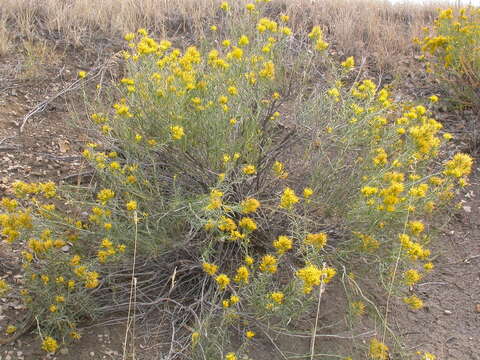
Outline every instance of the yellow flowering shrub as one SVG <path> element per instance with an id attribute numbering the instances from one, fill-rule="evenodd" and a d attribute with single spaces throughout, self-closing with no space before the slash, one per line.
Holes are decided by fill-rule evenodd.
<path id="1" fill-rule="evenodd" d="M 480 43 L 480 10 L 475 7 L 466 7 L 454 10 L 450 8 L 441 10 L 431 29 L 425 29 L 427 33 L 423 39 L 416 39 L 427 61 L 427 70 L 440 80 L 439 84 L 444 87 L 446 91 L 453 91 L 452 101 L 464 106 L 477 108 L 480 101 L 480 94 L 478 90 L 480 86 L 480 54 L 478 50 Z"/>
<path id="2" fill-rule="evenodd" d="M 125 74 L 110 95 L 115 99 L 106 104 L 89 104 L 92 136 L 81 154 L 95 173 L 92 185 L 58 186 L 52 183 L 12 183 L 10 195 L 0 201 L 0 234 L 9 243 L 22 243 L 25 280 L 19 294 L 41 329 L 43 350 L 53 353 L 67 341 L 80 339 L 79 321 L 128 310 L 133 266 L 138 266 L 137 302 L 147 315 L 146 304 L 167 294 L 194 331 L 178 342 L 191 341 L 186 358 L 236 359 L 246 354 L 253 338 L 272 329 L 285 329 L 296 319 L 313 312 L 320 296 L 338 281 L 354 294 L 345 310 L 359 316 L 366 313 L 366 304 L 359 297 L 359 278 L 377 276 L 378 286 L 393 285 L 400 291 L 414 288 L 426 271 L 433 270 L 429 219 L 450 207 L 461 186 L 465 186 L 474 161 L 464 153 L 445 160 L 443 149 L 449 141 L 428 105 L 395 101 L 391 91 L 366 78 L 353 82 L 348 75 L 355 70 L 355 59 L 349 57 L 339 65 L 327 55 L 328 46 L 320 26 L 299 30 L 288 28 L 289 15 L 267 18 L 262 0 L 241 9 L 222 2 L 216 24 L 206 24 L 206 36 L 187 46 L 153 38 L 145 28 L 126 35 Z M 375 359 L 388 359 L 388 346 L 372 338 L 369 355 Z M 414 310 L 424 306 L 421 298 L 400 294 L 399 298 Z M 230 337 L 236 334 L 244 342 L 236 350 Z M 8 284 L 0 279 L 0 295 L 10 290 Z M 306 51 L 294 51 L 296 40 Z M 241 18 L 241 26 L 231 18 Z"/>

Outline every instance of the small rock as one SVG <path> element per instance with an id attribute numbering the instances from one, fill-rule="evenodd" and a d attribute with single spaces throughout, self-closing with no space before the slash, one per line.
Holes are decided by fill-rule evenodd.
<path id="1" fill-rule="evenodd" d="M 95 356 L 95 353 L 93 351 L 88 354 L 92 357 Z"/>
<path id="2" fill-rule="evenodd" d="M 444 314 L 449 315 L 453 314 L 452 313 L 452 311 L 448 310 L 444 310 Z"/>

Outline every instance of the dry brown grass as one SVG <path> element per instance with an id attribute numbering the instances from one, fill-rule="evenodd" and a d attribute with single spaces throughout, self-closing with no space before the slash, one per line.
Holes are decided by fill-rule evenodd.
<path id="1" fill-rule="evenodd" d="M 11 34 L 8 28 L 7 20 L 6 16 L 0 16 L 0 57 L 8 53 L 9 50 L 11 45 Z"/>
<path id="2" fill-rule="evenodd" d="M 100 38 L 118 39 L 119 35 L 141 27 L 145 27 L 161 36 L 183 33 L 197 33 L 206 28 L 207 19 L 214 17 L 219 5 L 219 0 L 104 0 L 100 1 L 82 0 L 3 0 L 0 17 L 16 25 L 10 27 L 15 34 L 8 35 L 10 38 L 19 37 L 30 39 L 40 32 L 44 36 L 51 37 L 78 46 Z M 294 26 L 308 27 L 315 23 L 320 24 L 325 28 L 337 52 L 341 55 L 368 56 L 381 71 L 398 64 L 399 58 L 412 54 L 412 38 L 419 35 L 422 27 L 431 22 L 437 12 L 438 5 L 406 4 L 393 5 L 384 0 L 326 0 L 322 1 L 308 0 L 274 0 L 269 5 L 274 13 L 281 11 L 290 14 Z M 0 52 L 5 50 L 5 45 L 0 43 Z M 4 28 L 0 20 L 0 34 Z"/>

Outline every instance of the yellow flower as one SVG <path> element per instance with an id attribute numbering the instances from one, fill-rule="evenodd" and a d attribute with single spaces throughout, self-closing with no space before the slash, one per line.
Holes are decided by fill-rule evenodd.
<path id="1" fill-rule="evenodd" d="M 277 252 L 280 256 L 289 250 L 292 249 L 293 242 L 289 237 L 285 236 L 279 236 L 278 239 L 273 242 L 273 246 L 277 249 Z"/>
<path id="2" fill-rule="evenodd" d="M 322 282 L 327 284 L 336 273 L 336 270 L 332 268 L 319 269 L 319 268 L 312 264 L 309 264 L 296 272 L 297 277 L 303 281 L 304 285 L 304 293 L 308 294 L 312 291 L 314 286 L 318 286 Z"/>
<path id="3" fill-rule="evenodd" d="M 246 334 L 247 339 L 251 339 L 255 336 L 255 332 L 251 331 L 246 331 L 245 336 Z"/>
<path id="4" fill-rule="evenodd" d="M 268 61 L 263 64 L 263 68 L 258 73 L 260 77 L 266 78 L 272 80 L 276 79 L 275 78 L 275 66 L 273 62 L 272 61 Z"/>
<path id="5" fill-rule="evenodd" d="M 226 2 L 222 2 L 220 6 L 221 9 L 225 11 L 228 11 L 230 8 L 229 4 Z"/>
<path id="6" fill-rule="evenodd" d="M 1 279 L 0 280 L 0 295 L 2 295 L 6 293 L 10 288 L 10 287 L 5 280 Z"/>
<path id="7" fill-rule="evenodd" d="M 184 128 L 180 126 L 171 126 L 170 129 L 171 138 L 174 140 L 179 140 L 185 135 Z"/>
<path id="8" fill-rule="evenodd" d="M 124 35 L 124 39 L 127 41 L 131 41 L 135 38 L 135 34 L 131 32 L 129 33 L 128 33 Z"/>
<path id="9" fill-rule="evenodd" d="M 133 211 L 137 209 L 137 202 L 133 200 L 131 201 L 129 201 L 126 205 L 127 210 L 129 211 Z"/>
<path id="10" fill-rule="evenodd" d="M 207 210 L 212 210 L 220 208 L 222 205 L 222 196 L 224 195 L 223 192 L 220 191 L 216 189 L 213 189 L 210 194 L 210 201 L 208 205 L 206 207 Z"/>
<path id="11" fill-rule="evenodd" d="M 362 186 L 361 192 L 364 196 L 368 197 L 374 195 L 378 192 L 378 188 L 375 187 L 365 186 L 363 188 Z"/>
<path id="12" fill-rule="evenodd" d="M 428 352 L 425 352 L 422 357 L 421 360 L 436 360 L 436 356 L 435 355 Z"/>
<path id="13" fill-rule="evenodd" d="M 147 30 L 144 28 L 139 28 L 137 31 L 137 33 L 143 36 L 147 36 L 148 34 Z"/>
<path id="14" fill-rule="evenodd" d="M 84 71 L 79 71 L 78 73 L 78 77 L 81 79 L 85 78 L 87 75 L 88 74 Z"/>
<path id="15" fill-rule="evenodd" d="M 261 260 L 260 266 L 259 267 L 260 271 L 265 272 L 275 273 L 277 270 L 277 259 L 272 255 L 264 255 Z"/>
<path id="16" fill-rule="evenodd" d="M 254 258 L 250 256 L 246 256 L 244 260 L 247 265 L 248 266 L 249 266 L 253 265 L 254 261 Z"/>
<path id="17" fill-rule="evenodd" d="M 405 271 L 403 275 L 405 284 L 409 286 L 413 286 L 416 283 L 421 279 L 421 276 L 416 269 L 411 269 L 406 271 Z"/>
<path id="18" fill-rule="evenodd" d="M 310 245 L 314 247 L 319 250 L 323 248 L 326 244 L 327 240 L 327 234 L 323 233 L 316 233 L 314 234 L 307 234 L 306 238 L 304 242 L 305 244 Z"/>
<path id="19" fill-rule="evenodd" d="M 210 263 L 203 263 L 202 266 L 203 270 L 208 274 L 212 276 L 217 272 L 218 268 L 218 266 L 214 264 Z"/>
<path id="20" fill-rule="evenodd" d="M 424 266 L 423 266 L 426 271 L 430 271 L 434 268 L 434 264 L 430 262 L 426 263 L 425 262 Z"/>
<path id="21" fill-rule="evenodd" d="M 247 36 L 246 35 L 242 35 L 239 39 L 238 44 L 240 46 L 245 46 L 249 44 L 249 40 Z"/>
<path id="22" fill-rule="evenodd" d="M 410 221 L 408 224 L 408 226 L 411 232 L 415 235 L 417 235 L 423 232 L 425 227 L 423 223 L 420 221 Z"/>
<path id="23" fill-rule="evenodd" d="M 254 198 L 248 198 L 241 202 L 241 211 L 243 214 L 247 214 L 255 212 L 260 206 L 260 202 Z"/>
<path id="24" fill-rule="evenodd" d="M 195 346 L 198 342 L 199 336 L 200 338 L 200 333 L 196 331 L 194 333 L 193 331 L 191 337 L 192 341 L 192 345 Z"/>
<path id="25" fill-rule="evenodd" d="M 64 296 L 56 296 L 55 299 L 55 301 L 60 303 L 65 302 L 65 300 Z"/>
<path id="26" fill-rule="evenodd" d="M 275 161 L 273 165 L 272 164 L 272 169 L 277 177 L 284 179 L 288 176 L 288 172 L 285 172 L 285 168 L 283 163 L 279 161 Z"/>
<path id="27" fill-rule="evenodd" d="M 254 11 L 255 9 L 255 5 L 251 3 L 247 3 L 249 4 L 246 4 L 246 9 L 250 12 Z"/>
<path id="28" fill-rule="evenodd" d="M 13 325 L 8 325 L 6 329 L 6 334 L 10 335 L 11 334 L 15 333 L 17 329 L 17 327 Z"/>
<path id="29" fill-rule="evenodd" d="M 52 305 L 49 307 L 49 311 L 53 313 L 57 311 L 58 307 L 56 305 Z"/>
<path id="30" fill-rule="evenodd" d="M 257 226 L 254 220 L 248 217 L 244 217 L 238 223 L 240 227 L 244 228 L 249 231 L 253 231 L 257 229 Z"/>
<path id="31" fill-rule="evenodd" d="M 71 258 L 70 263 L 73 266 L 79 265 L 81 260 L 81 257 L 79 255 L 75 255 Z"/>
<path id="32" fill-rule="evenodd" d="M 235 353 L 231 352 L 227 354 L 226 353 L 225 360 L 237 360 L 237 355 L 236 357 Z"/>
<path id="33" fill-rule="evenodd" d="M 110 189 L 102 189 L 97 195 L 97 199 L 103 204 L 105 205 L 107 202 L 115 196 L 115 193 Z"/>
<path id="34" fill-rule="evenodd" d="M 242 170 L 244 173 L 248 175 L 252 175 L 256 173 L 256 170 L 254 165 L 245 165 Z"/>
<path id="35" fill-rule="evenodd" d="M 473 161 L 472 157 L 463 153 L 459 153 L 454 155 L 453 159 L 448 161 L 445 165 L 445 169 L 443 173 L 448 176 L 451 176 L 459 178 L 465 175 L 470 174 L 472 165 L 473 165 Z"/>
<path id="36" fill-rule="evenodd" d="M 218 30 L 217 26 L 213 25 L 211 27 L 210 25 L 210 30 L 213 31 L 217 31 Z"/>
<path id="37" fill-rule="evenodd" d="M 295 195 L 295 191 L 288 187 L 286 188 L 285 188 L 281 197 L 280 203 L 280 207 L 289 210 L 293 208 L 293 205 L 299 202 L 299 198 Z"/>
<path id="38" fill-rule="evenodd" d="M 387 360 L 389 359 L 388 348 L 386 345 L 379 341 L 375 338 L 371 338 L 369 352 L 371 358 L 377 360 Z"/>
<path id="39" fill-rule="evenodd" d="M 237 95 L 238 93 L 238 91 L 236 87 L 232 86 L 228 87 L 227 91 L 228 91 L 230 95 Z"/>
<path id="40" fill-rule="evenodd" d="M 388 160 L 388 157 L 386 151 L 382 148 L 378 148 L 374 151 L 378 154 L 373 158 L 373 163 L 376 165 L 383 165 L 387 164 Z"/>
<path id="41" fill-rule="evenodd" d="M 318 26 L 314 26 L 311 31 L 308 35 L 308 36 L 310 39 L 321 38 L 323 35 L 323 33 L 320 27 Z"/>
<path id="42" fill-rule="evenodd" d="M 304 198 L 308 199 L 308 198 L 312 196 L 314 192 L 312 188 L 306 187 L 308 188 L 304 188 L 303 193 Z"/>
<path id="43" fill-rule="evenodd" d="M 276 303 L 278 304 L 282 304 L 284 300 L 284 294 L 281 292 L 274 292 L 270 294 L 270 298 Z"/>
<path id="44" fill-rule="evenodd" d="M 351 56 L 346 59 L 346 60 L 341 63 L 341 66 L 347 69 L 348 70 L 354 67 L 355 65 L 354 57 L 352 56 Z"/>
<path id="45" fill-rule="evenodd" d="M 231 232 L 236 230 L 237 228 L 237 226 L 234 220 L 225 216 L 222 216 L 220 220 L 221 220 L 219 225 L 218 226 L 219 230 L 226 232 Z"/>
<path id="46" fill-rule="evenodd" d="M 230 299 L 230 303 L 233 305 L 239 302 L 240 300 L 240 298 L 239 297 L 235 295 L 231 295 Z"/>
<path id="47" fill-rule="evenodd" d="M 322 51 L 328 48 L 329 44 L 322 39 L 318 39 L 315 44 L 315 50 L 320 51 Z"/>
<path id="48" fill-rule="evenodd" d="M 437 97 L 439 96 L 433 95 L 429 97 L 429 100 L 433 103 L 434 103 L 438 102 L 439 98 Z"/>
<path id="49" fill-rule="evenodd" d="M 88 272 L 85 277 L 85 288 L 90 289 L 97 287 L 99 284 L 98 278 L 99 274 L 96 272 Z"/>
<path id="50" fill-rule="evenodd" d="M 75 340 L 79 340 L 81 338 L 81 334 L 76 331 L 71 331 L 73 332 L 69 332 L 71 333 L 69 334 L 71 338 Z"/>
<path id="51" fill-rule="evenodd" d="M 219 274 L 215 279 L 221 290 L 224 290 L 230 283 L 230 278 L 225 274 Z"/>
<path id="52" fill-rule="evenodd" d="M 56 340 L 53 338 L 49 336 L 46 336 L 42 343 L 42 349 L 50 353 L 55 353 L 57 350 L 59 346 Z"/>
<path id="53" fill-rule="evenodd" d="M 421 299 L 414 295 L 411 295 L 413 296 L 403 298 L 403 302 L 410 306 L 412 309 L 417 310 L 423 307 L 424 305 L 423 301 Z"/>

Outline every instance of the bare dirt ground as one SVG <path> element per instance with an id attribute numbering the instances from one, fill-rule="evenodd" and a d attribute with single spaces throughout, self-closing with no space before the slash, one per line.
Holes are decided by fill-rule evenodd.
<path id="1" fill-rule="evenodd" d="M 19 131 L 25 115 L 46 99 L 50 98 L 74 80 L 78 70 L 87 70 L 97 65 L 105 54 L 113 53 L 113 49 L 106 49 L 100 54 L 77 51 L 59 53 L 53 60 L 44 59 L 37 64 L 31 62 L 31 57 L 27 54 L 0 58 L 0 198 L 4 195 L 11 181 L 18 179 L 29 181 L 54 181 L 71 180 L 84 169 L 79 151 L 85 138 L 80 132 L 70 130 L 71 105 L 81 108 L 82 96 L 78 91 L 70 93 L 67 100 L 62 96 L 48 103 L 44 110 L 33 115 L 24 126 L 24 132 Z M 424 299 L 426 307 L 416 312 L 405 312 L 403 306 L 395 303 L 391 308 L 390 325 L 413 352 L 417 350 L 429 351 L 437 355 L 438 360 L 480 360 L 480 172 L 476 163 L 470 186 L 464 195 L 462 209 L 446 224 L 439 224 L 439 237 L 431 248 L 437 256 L 434 261 L 436 269 L 417 286 L 416 293 Z M 47 356 L 39 348 L 39 344 L 33 335 L 25 335 L 10 345 L 0 345 L 0 360 L 59 359 L 121 359 L 124 331 L 123 325 L 96 327 L 85 329 L 82 341 L 54 356 Z M 14 283 L 20 269 L 18 252 L 0 244 L 0 277 Z M 334 290 L 326 294 L 320 317 L 320 323 L 341 322 L 344 311 L 334 311 L 345 305 L 337 302 Z M 3 334 L 7 322 L 21 316 L 24 311 L 15 299 L 0 299 L 0 330 Z M 258 360 L 280 358 L 268 340 L 258 338 L 257 343 L 258 352 L 251 355 Z M 138 359 L 160 359 L 160 350 L 141 338 L 137 341 Z M 341 350 L 352 346 L 352 339 L 332 340 L 326 339 L 319 340 L 319 348 Z M 308 339 L 297 339 L 294 343 L 291 339 L 282 342 L 287 348 L 308 347 Z M 354 340 L 366 349 L 368 337 Z M 442 119 L 456 118 L 455 114 L 442 113 Z M 462 131 L 461 126 L 457 123 L 451 130 L 457 133 Z M 358 352 L 358 359 L 367 358 L 362 352 Z M 392 359 L 401 358 L 394 354 Z"/>

